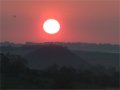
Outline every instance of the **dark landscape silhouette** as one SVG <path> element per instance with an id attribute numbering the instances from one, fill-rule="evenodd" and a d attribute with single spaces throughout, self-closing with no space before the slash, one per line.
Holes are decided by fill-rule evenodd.
<path id="1" fill-rule="evenodd" d="M 0 62 L 1 60 L 1 88 L 4 89 L 56 89 L 104 89 L 108 89 L 119 88 L 119 53 L 108 52 L 102 51 L 104 52 L 98 51 L 91 51 L 81 50 L 77 49 L 77 50 L 70 49 L 67 45 L 55 44 L 45 43 L 47 44 L 40 44 L 24 45 L 26 44 L 20 45 L 1 45 Z"/>

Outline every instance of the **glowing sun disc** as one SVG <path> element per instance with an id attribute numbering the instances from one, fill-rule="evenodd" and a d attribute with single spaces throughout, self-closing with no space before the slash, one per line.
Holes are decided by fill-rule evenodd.
<path id="1" fill-rule="evenodd" d="M 46 33 L 53 34 L 57 33 L 60 29 L 60 25 L 58 21 L 54 19 L 49 19 L 45 21 L 43 25 L 43 28 Z"/>

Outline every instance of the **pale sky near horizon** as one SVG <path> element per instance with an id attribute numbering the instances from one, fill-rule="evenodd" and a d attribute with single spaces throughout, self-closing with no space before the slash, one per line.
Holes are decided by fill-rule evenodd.
<path id="1" fill-rule="evenodd" d="M 28 42 L 26 41 L 33 42 L 55 42 L 53 41 L 62 42 L 78 42 L 99 43 L 107 43 L 118 44 L 119 42 L 119 27 L 120 21 L 119 8 L 119 0 L 1 0 L 1 4 L 0 19 L 1 23 L 0 26 L 0 30 L 1 38 L 0 36 L 1 41 L 8 41 L 21 43 L 22 42 Z M 43 31 L 42 25 L 45 20 L 50 19 L 48 18 L 53 18 L 58 20 L 60 22 L 61 28 L 59 33 L 54 35 L 49 35 Z"/>

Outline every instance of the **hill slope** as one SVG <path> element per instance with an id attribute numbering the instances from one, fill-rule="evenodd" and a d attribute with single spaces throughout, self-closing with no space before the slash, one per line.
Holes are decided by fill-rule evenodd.
<path id="1" fill-rule="evenodd" d="M 103 52 L 105 53 L 101 52 L 95 52 L 83 51 L 79 51 L 75 50 L 77 51 L 71 51 L 74 53 L 77 55 L 78 55 L 82 58 L 87 62 L 92 65 L 96 66 L 100 65 L 106 67 L 106 68 L 110 68 L 115 67 L 117 69 L 119 69 L 120 65 L 119 67 L 120 62 L 118 61 L 120 61 L 119 57 L 119 53 L 107 53 Z"/>
<path id="2" fill-rule="evenodd" d="M 26 57 L 29 61 L 28 62 L 30 67 L 36 69 L 42 69 L 47 68 L 47 67 L 52 65 L 55 64 L 59 65 L 60 66 L 72 66 L 76 68 L 80 67 L 84 67 L 86 68 L 90 65 L 81 58 L 75 54 L 70 51 L 65 47 L 57 45 L 43 45 L 45 46 L 41 46 L 39 49 L 35 49 L 35 50 L 31 52 L 26 55 L 25 54 L 25 59 Z"/>

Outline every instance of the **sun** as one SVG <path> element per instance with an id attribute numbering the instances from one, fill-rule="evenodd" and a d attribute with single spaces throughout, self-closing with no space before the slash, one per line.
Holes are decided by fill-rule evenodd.
<path id="1" fill-rule="evenodd" d="M 43 24 L 43 28 L 46 33 L 50 34 L 54 34 L 58 33 L 60 29 L 60 25 L 58 21 L 54 19 L 50 19 L 46 20 Z"/>

